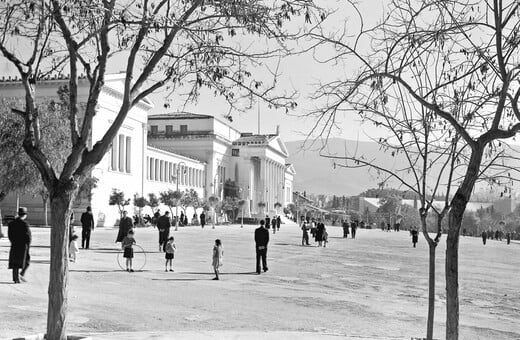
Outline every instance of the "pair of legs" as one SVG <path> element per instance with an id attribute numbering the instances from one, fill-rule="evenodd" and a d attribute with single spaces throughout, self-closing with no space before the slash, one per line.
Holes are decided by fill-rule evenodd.
<path id="1" fill-rule="evenodd" d="M 214 266 L 215 278 L 212 280 L 219 280 L 219 270 L 218 265 L 216 266 Z"/>
<path id="2" fill-rule="evenodd" d="M 20 268 L 21 267 L 16 267 L 12 268 L 12 274 L 13 282 L 16 283 L 20 283 L 20 280 L 25 281 L 24 277 L 25 275 L 25 273 L 29 266 L 29 262 L 28 258 L 25 262 L 24 267 Z M 21 268 L 21 272 L 20 270 Z"/>
<path id="3" fill-rule="evenodd" d="M 318 241 L 318 246 L 321 247 L 323 245 L 323 241 Z"/>
<path id="4" fill-rule="evenodd" d="M 91 232 L 91 229 L 89 228 L 83 228 L 82 231 L 82 248 L 90 249 L 89 248 Z"/>
<path id="5" fill-rule="evenodd" d="M 132 258 L 126 258 L 126 265 L 127 271 L 131 272 L 135 271 L 132 268 Z"/>
<path id="6" fill-rule="evenodd" d="M 303 233 L 302 240 L 302 246 L 305 245 L 309 245 L 309 236 L 306 232 L 304 235 Z"/>
<path id="7" fill-rule="evenodd" d="M 261 260 L 262 264 L 262 268 L 265 273 L 268 270 L 267 265 L 267 261 L 266 257 L 267 253 L 267 249 L 266 248 L 262 249 L 258 249 L 257 247 L 256 252 L 256 270 L 257 274 L 260 274 L 261 273 L 260 268 L 261 270 L 260 263 Z"/>
<path id="8" fill-rule="evenodd" d="M 173 272 L 174 271 L 172 267 L 173 259 L 166 259 L 165 266 L 165 271 L 168 271 L 168 264 L 169 266 L 169 271 Z"/>

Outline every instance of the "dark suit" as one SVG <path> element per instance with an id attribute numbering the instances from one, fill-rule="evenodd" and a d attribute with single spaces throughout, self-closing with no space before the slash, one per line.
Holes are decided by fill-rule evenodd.
<path id="1" fill-rule="evenodd" d="M 168 216 L 164 215 L 158 218 L 157 224 L 157 228 L 159 231 L 159 245 L 163 247 L 163 251 L 165 251 L 167 241 L 169 236 L 171 224 Z"/>
<path id="2" fill-rule="evenodd" d="M 29 225 L 26 221 L 18 218 L 8 224 L 8 237 L 11 243 L 11 246 L 9 256 L 8 268 L 13 270 L 13 282 L 19 282 L 19 275 L 24 275 L 29 265 L 30 261 L 29 249 L 32 238 L 31 231 Z M 18 272 L 21 267 L 22 271 Z"/>
<path id="3" fill-rule="evenodd" d="M 94 221 L 92 213 L 86 212 L 84 212 L 81 217 L 82 231 L 82 248 L 86 248 L 87 249 L 89 248 L 91 232 L 94 228 Z"/>
<path id="4" fill-rule="evenodd" d="M 255 230 L 255 237 L 256 259 L 256 272 L 260 275 L 260 258 L 262 261 L 262 267 L 264 272 L 268 270 L 267 265 L 267 258 L 266 260 L 267 252 L 267 246 L 269 242 L 269 234 L 268 230 L 261 226 Z"/>
<path id="5" fill-rule="evenodd" d="M 200 215 L 200 223 L 202 228 L 204 228 L 204 227 L 206 223 L 206 217 L 203 211 Z"/>
<path id="6" fill-rule="evenodd" d="M 122 242 L 122 240 L 126 237 L 128 233 L 133 227 L 133 222 L 132 218 L 128 217 L 122 217 L 119 224 L 119 231 L 116 240 L 116 242 Z"/>

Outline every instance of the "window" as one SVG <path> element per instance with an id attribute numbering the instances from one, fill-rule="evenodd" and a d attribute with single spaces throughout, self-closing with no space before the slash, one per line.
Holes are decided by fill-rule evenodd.
<path id="1" fill-rule="evenodd" d="M 166 125 L 166 134 L 168 135 L 172 135 L 173 133 L 173 126 L 171 125 Z"/>
<path id="2" fill-rule="evenodd" d="M 131 137 L 126 137 L 126 173 L 131 173 Z"/>
<path id="3" fill-rule="evenodd" d="M 150 165 L 150 160 L 148 156 L 146 159 L 146 179 L 149 180 L 150 178 L 150 168 L 149 163 Z"/>
<path id="4" fill-rule="evenodd" d="M 150 158 L 149 163 L 149 179 L 152 180 L 154 179 L 154 159 L 152 158 Z"/>
<path id="5" fill-rule="evenodd" d="M 232 156 L 237 157 L 239 156 L 239 149 L 232 149 Z"/>
<path id="6" fill-rule="evenodd" d="M 111 149 L 111 170 L 117 171 L 117 149 L 117 138 L 114 138 Z"/>
<path id="7" fill-rule="evenodd" d="M 119 153 L 118 157 L 119 161 L 118 166 L 119 164 L 118 169 L 120 172 L 124 172 L 125 164 L 125 136 L 121 134 L 120 133 L 118 141 L 119 145 Z"/>
<path id="8" fill-rule="evenodd" d="M 183 134 L 187 134 L 188 130 L 188 126 L 186 125 L 180 125 L 180 133 Z"/>
<path id="9" fill-rule="evenodd" d="M 159 160 L 157 159 L 155 159 L 154 166 L 155 167 L 154 171 L 155 173 L 154 180 L 158 181 L 160 177 L 159 176 L 159 170 L 160 172 L 159 165 Z"/>
<path id="10" fill-rule="evenodd" d="M 151 125 L 151 133 L 154 134 L 158 134 L 158 126 L 156 125 Z"/>

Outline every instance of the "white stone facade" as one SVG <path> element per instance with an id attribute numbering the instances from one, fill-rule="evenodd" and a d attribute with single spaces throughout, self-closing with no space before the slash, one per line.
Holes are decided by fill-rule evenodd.
<path id="1" fill-rule="evenodd" d="M 283 206 L 292 201 L 292 183 L 295 172 L 291 166 L 286 164 L 287 152 L 278 134 L 270 135 L 242 134 L 221 120 L 209 115 L 189 114 L 147 115 L 153 104 L 147 98 L 131 109 L 116 137 L 110 150 L 91 173 L 98 179 L 97 187 L 91 192 L 91 199 L 75 209 L 78 216 L 88 204 L 92 207 L 98 226 L 111 226 L 117 223 L 119 216 L 117 207 L 107 205 L 112 189 L 119 189 L 125 193 L 126 199 L 141 196 L 147 197 L 150 192 L 159 195 L 160 191 L 195 189 L 202 199 L 214 195 L 223 200 L 227 183 L 233 182 L 239 185 L 241 198 L 246 200 L 249 214 L 259 214 L 258 203 L 265 202 L 268 210 L 272 211 L 277 201 Z M 98 103 L 98 111 L 93 121 L 91 143 L 99 140 L 114 120 L 121 105 L 123 74 L 108 75 Z M 67 79 L 48 79 L 37 82 L 37 99 L 57 97 L 57 88 L 68 83 Z M 29 222 L 37 224 L 43 224 L 42 200 L 37 197 L 20 196 L 20 204 L 29 207 Z M 24 94 L 20 81 L 0 81 L 0 98 L 22 98 Z M 13 214 L 16 210 L 16 196 L 12 194 L 0 206 L 4 214 Z M 88 82 L 84 79 L 79 79 L 79 101 L 83 106 L 88 97 Z M 131 215 L 138 211 L 131 205 L 125 208 Z M 188 211 L 189 220 L 194 211 Z M 162 212 L 167 207 L 161 207 Z"/>

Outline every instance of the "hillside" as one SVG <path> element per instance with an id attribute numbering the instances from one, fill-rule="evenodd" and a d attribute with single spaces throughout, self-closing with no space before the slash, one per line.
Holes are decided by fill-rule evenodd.
<path id="1" fill-rule="evenodd" d="M 329 139 L 326 147 L 321 150 L 322 146 L 320 140 L 311 146 L 307 144 L 304 146 L 302 141 L 287 142 L 286 145 L 290 154 L 288 162 L 293 164 L 297 173 L 294 186 L 296 191 L 301 191 L 305 190 L 310 193 L 318 193 L 342 195 L 355 195 L 360 193 L 369 188 L 375 188 L 380 180 L 375 172 L 366 168 L 347 168 L 336 166 L 334 169 L 334 161 L 338 164 L 345 164 L 345 162 L 340 160 L 333 160 L 320 155 L 329 155 L 340 157 L 346 154 L 371 157 L 385 164 L 399 164 L 399 157 L 393 157 L 379 150 L 379 146 L 375 143 L 369 142 L 359 142 L 342 139 Z"/>

